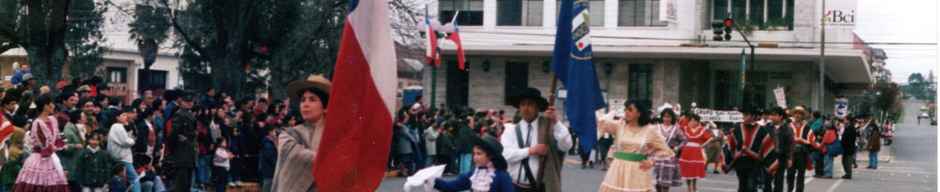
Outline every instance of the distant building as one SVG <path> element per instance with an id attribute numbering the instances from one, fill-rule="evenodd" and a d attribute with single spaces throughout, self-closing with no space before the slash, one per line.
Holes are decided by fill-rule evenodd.
<path id="1" fill-rule="evenodd" d="M 749 1 L 737 0 L 590 0 L 591 43 L 601 88 L 605 90 L 608 103 L 630 99 L 648 99 L 657 107 L 666 103 L 680 103 L 685 107 L 696 101 L 699 107 L 728 110 L 743 103 L 753 103 L 760 107 L 772 107 L 774 103 L 773 89 L 779 86 L 786 89 L 788 107 L 803 105 L 829 114 L 833 113 L 834 101 L 838 95 L 859 93 L 875 81 L 870 48 L 849 43 L 826 44 L 825 78 L 819 80 L 820 40 L 822 11 L 819 1 L 791 0 Z M 475 108 L 502 108 L 512 115 L 516 109 L 507 105 L 507 96 L 525 87 L 536 87 L 547 96 L 552 78 L 551 63 L 557 19 L 558 1 L 529 0 L 431 0 L 429 16 L 447 24 L 459 10 L 460 34 L 471 71 L 456 70 L 455 44 L 447 40 L 442 48 L 444 64 L 437 71 L 437 78 L 432 80 L 430 70 L 425 70 L 425 86 L 436 80 L 437 105 L 468 106 Z M 731 17 L 739 26 L 748 20 L 755 22 L 752 34 L 747 38 L 756 44 L 756 63 L 747 65 L 747 96 L 740 98 L 741 71 L 739 61 L 742 50 L 749 54 L 749 49 L 738 32 L 732 33 L 732 41 L 712 41 L 711 21 Z M 830 0 L 827 8 L 838 14 L 827 16 L 826 42 L 851 42 L 862 41 L 854 34 L 855 0 Z M 562 99 L 554 105 L 562 111 L 564 103 Z M 818 85 L 825 85 L 823 98 Z"/>

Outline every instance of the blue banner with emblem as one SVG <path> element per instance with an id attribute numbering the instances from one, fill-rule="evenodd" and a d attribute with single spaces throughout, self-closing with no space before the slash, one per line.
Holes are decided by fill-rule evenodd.
<path id="1" fill-rule="evenodd" d="M 558 78 L 565 86 L 568 91 L 565 106 L 565 112 L 569 120 L 569 126 L 578 138 L 583 151 L 587 153 L 596 146 L 597 136 L 597 125 L 595 115 L 595 111 L 606 106 L 599 84 L 593 60 L 593 55 L 590 36 L 589 0 L 561 0 L 553 57 L 553 70 Z"/>

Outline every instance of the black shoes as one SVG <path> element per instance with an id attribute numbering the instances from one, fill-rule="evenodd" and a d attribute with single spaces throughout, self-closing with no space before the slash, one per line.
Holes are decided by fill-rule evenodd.
<path id="1" fill-rule="evenodd" d="M 844 179 L 851 179 L 853 178 L 849 175 L 845 175 L 840 178 Z"/>

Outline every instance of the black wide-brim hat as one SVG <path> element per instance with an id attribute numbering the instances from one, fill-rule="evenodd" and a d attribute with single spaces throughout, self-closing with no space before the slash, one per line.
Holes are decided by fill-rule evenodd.
<path id="1" fill-rule="evenodd" d="M 491 161 L 497 169 L 505 170 L 507 165 L 508 165 L 506 160 L 502 155 L 503 147 L 501 143 L 494 137 L 490 135 L 485 135 L 481 137 L 473 137 L 472 140 L 473 146 L 480 146 L 483 150 L 492 155 Z"/>
<path id="2" fill-rule="evenodd" d="M 542 97 L 539 90 L 531 87 L 530 87 L 523 90 L 516 93 L 517 94 L 509 96 L 509 104 L 514 107 L 519 108 L 521 101 L 527 99 L 531 99 L 537 102 L 540 111 L 545 111 L 548 106 L 548 102 L 546 98 Z"/>

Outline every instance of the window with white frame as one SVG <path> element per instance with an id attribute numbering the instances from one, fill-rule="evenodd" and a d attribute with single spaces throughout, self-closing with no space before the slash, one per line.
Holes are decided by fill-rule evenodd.
<path id="1" fill-rule="evenodd" d="M 666 22 L 659 19 L 660 0 L 619 0 L 618 11 L 618 26 L 666 26 Z"/>
<path id="2" fill-rule="evenodd" d="M 542 26 L 543 0 L 497 0 L 497 25 L 502 26 Z"/>
<path id="3" fill-rule="evenodd" d="M 729 17 L 735 20 L 736 23 L 750 22 L 751 24 L 755 25 L 761 30 L 785 28 L 787 30 L 792 30 L 793 26 L 793 12 L 794 0 L 713 0 L 711 5 L 713 13 L 711 18 L 718 21 Z"/>
<path id="4" fill-rule="evenodd" d="M 459 10 L 459 14 L 456 19 L 458 21 L 458 25 L 475 26 L 483 25 L 483 0 L 439 0 L 440 16 L 439 18 L 441 23 L 450 23 L 454 16 Z"/>
<path id="5" fill-rule="evenodd" d="M 127 74 L 127 69 L 122 67 L 107 67 L 107 69 L 109 76 L 109 80 L 110 82 L 119 83 L 125 83 L 127 82 L 126 78 Z"/>
<path id="6" fill-rule="evenodd" d="M 605 4 L 604 0 L 589 0 L 589 12 L 590 16 L 589 18 L 590 26 L 604 26 L 605 10 Z M 560 11 L 561 5 L 561 1 L 556 1 L 556 12 L 555 17 L 558 18 Z"/>

